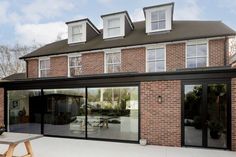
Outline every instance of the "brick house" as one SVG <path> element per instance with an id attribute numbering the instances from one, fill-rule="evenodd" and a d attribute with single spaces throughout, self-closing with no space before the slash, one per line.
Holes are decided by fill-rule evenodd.
<path id="1" fill-rule="evenodd" d="M 6 78 L 1 82 L 0 99 L 0 109 L 2 113 L 0 119 L 6 126 L 8 131 L 19 132 L 39 133 L 48 136 L 130 142 L 137 142 L 141 139 L 147 139 L 148 144 L 171 146 L 190 146 L 236 150 L 236 97 L 236 71 L 231 65 L 228 41 L 236 32 L 220 21 L 173 21 L 174 3 L 168 3 L 144 8 L 145 21 L 132 22 L 126 11 L 109 14 L 101 16 L 103 20 L 103 30 L 99 30 L 89 19 L 84 19 L 67 22 L 68 28 L 68 39 L 52 43 L 42 47 L 22 57 L 26 63 L 27 69 L 26 74 L 14 74 Z"/>

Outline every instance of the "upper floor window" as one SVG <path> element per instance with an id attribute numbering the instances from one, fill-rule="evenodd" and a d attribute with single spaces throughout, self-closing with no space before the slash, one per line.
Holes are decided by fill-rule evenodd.
<path id="1" fill-rule="evenodd" d="M 196 42 L 191 42 L 187 43 L 186 60 L 186 68 L 193 68 L 204 67 L 208 66 L 208 55 L 207 42 L 205 41 L 194 41 Z"/>
<path id="2" fill-rule="evenodd" d="M 147 51 L 147 72 L 161 72 L 166 70 L 165 63 L 166 62 L 165 59 L 166 58 L 165 55 L 165 48 L 163 47 L 159 47 L 161 48 L 148 48 Z"/>
<path id="3" fill-rule="evenodd" d="M 107 52 L 105 58 L 106 56 L 106 64 L 105 68 L 106 66 L 105 72 L 107 73 L 111 73 L 120 72 L 121 70 L 121 52 L 117 51 L 119 52 Z"/>
<path id="4" fill-rule="evenodd" d="M 146 18 L 145 22 L 146 26 L 146 33 L 150 34 L 158 32 L 164 32 L 169 31 L 172 29 L 173 15 L 174 3 L 167 3 L 169 4 L 164 4 L 156 6 L 145 7 L 144 10 L 145 18 Z"/>
<path id="5" fill-rule="evenodd" d="M 158 10 L 160 11 L 155 11 L 151 12 L 151 29 L 152 31 L 164 29 L 166 28 L 166 11 L 164 10 Z"/>
<path id="6" fill-rule="evenodd" d="M 50 73 L 50 58 L 45 58 L 47 59 L 40 59 L 39 62 L 39 77 L 48 77 Z"/>
<path id="7" fill-rule="evenodd" d="M 118 36 L 120 35 L 120 28 L 121 30 L 120 25 L 120 18 L 115 18 L 113 19 L 109 19 L 108 22 L 108 28 L 107 26 L 108 35 L 109 37 Z"/>
<path id="8" fill-rule="evenodd" d="M 75 42 L 82 41 L 82 36 L 83 34 L 82 29 L 82 25 L 75 25 L 77 26 L 72 26 L 72 42 Z"/>
<path id="9" fill-rule="evenodd" d="M 81 56 L 82 55 L 77 55 L 79 56 L 71 56 L 68 58 L 69 62 L 69 76 L 76 76 L 81 74 L 82 72 Z"/>

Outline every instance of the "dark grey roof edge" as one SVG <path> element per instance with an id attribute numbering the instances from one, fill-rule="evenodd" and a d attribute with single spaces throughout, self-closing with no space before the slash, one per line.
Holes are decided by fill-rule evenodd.
<path id="1" fill-rule="evenodd" d="M 166 3 L 158 5 L 156 5 L 145 7 L 142 9 L 144 10 L 153 8 L 166 6 L 171 5 L 172 5 L 173 9 L 174 8 L 174 4 L 176 3 L 173 2 L 169 2 L 171 3 Z"/>
<path id="2" fill-rule="evenodd" d="M 15 73 L 1 79 L 4 80 L 17 80 L 26 79 L 26 73 L 22 73 L 24 72 L 20 73 Z"/>
<path id="3" fill-rule="evenodd" d="M 82 19 L 76 20 L 65 22 L 65 24 L 69 24 L 78 22 L 87 21 L 91 24 L 94 29 L 96 29 L 96 30 L 100 35 L 101 32 L 91 21 L 89 18 L 86 18 Z"/>
<path id="4" fill-rule="evenodd" d="M 101 15 L 101 18 L 114 15 L 122 14 L 122 13 L 126 14 L 127 18 L 131 25 L 132 29 L 134 29 L 134 26 L 132 21 L 128 13 L 129 12 L 125 10 L 125 11 L 116 12 L 108 14 Z"/>

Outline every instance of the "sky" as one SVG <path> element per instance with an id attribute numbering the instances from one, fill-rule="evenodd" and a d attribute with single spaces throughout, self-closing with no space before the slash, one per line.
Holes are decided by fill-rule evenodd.
<path id="1" fill-rule="evenodd" d="M 28 45 L 37 43 L 40 44 L 46 44 L 55 41 L 58 37 L 67 38 L 67 27 L 65 22 L 73 20 L 78 20 L 84 18 L 89 18 L 98 28 L 102 28 L 102 22 L 101 15 L 121 11 L 127 10 L 133 21 L 137 21 L 144 20 L 144 16 L 142 8 L 144 7 L 166 3 L 175 2 L 174 15 L 174 20 L 214 20 L 221 21 L 236 30 L 236 0 L 0 0 L 0 44 L 11 45 L 17 44 Z"/>

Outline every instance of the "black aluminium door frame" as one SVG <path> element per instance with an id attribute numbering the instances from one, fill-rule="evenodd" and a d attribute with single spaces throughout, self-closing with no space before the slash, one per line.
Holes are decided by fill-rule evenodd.
<path id="1" fill-rule="evenodd" d="M 41 107 L 42 105 L 41 112 L 41 134 L 45 135 L 43 136 L 54 137 L 64 138 L 79 139 L 90 140 L 109 141 L 119 142 L 130 143 L 138 143 L 141 136 L 140 134 L 141 132 L 141 125 L 140 127 L 141 121 L 140 113 L 141 108 L 140 101 L 141 100 L 140 95 L 140 82 L 131 82 L 127 83 L 113 83 L 97 84 L 81 86 L 73 85 L 67 86 L 51 87 L 45 88 L 41 88 L 33 87 L 35 88 L 21 86 L 23 87 L 21 88 L 13 88 L 7 89 L 9 88 L 4 88 L 4 117 L 8 117 L 3 119 L 7 130 L 9 129 L 8 126 L 9 122 L 8 99 L 8 91 L 18 90 L 40 90 L 41 92 Z M 48 135 L 44 134 L 44 114 L 45 114 L 43 109 L 45 104 L 43 98 L 45 89 L 61 89 L 68 88 L 66 89 L 79 88 L 84 88 L 85 90 L 85 97 L 86 101 L 85 104 L 86 108 L 85 113 L 86 113 L 85 117 L 86 121 L 87 124 L 87 112 L 88 88 L 108 87 L 128 87 L 130 86 L 137 86 L 138 88 L 138 108 L 139 106 L 138 113 L 138 139 L 137 141 L 125 140 L 114 139 L 96 138 L 91 138 L 87 137 L 87 126 L 86 124 L 85 130 L 86 130 L 85 137 L 74 137 L 66 136 L 52 135 Z"/>
<path id="2" fill-rule="evenodd" d="M 192 147 L 200 147 L 218 149 L 227 149 L 231 150 L 232 140 L 232 132 L 231 125 L 232 121 L 231 108 L 231 78 L 227 79 L 211 79 L 193 80 L 185 80 L 181 81 L 181 146 Z M 227 85 L 227 148 L 208 147 L 207 146 L 207 132 L 205 131 L 203 131 L 203 136 L 202 138 L 203 146 L 197 146 L 189 145 L 185 145 L 184 124 L 184 86 L 187 85 L 198 84 L 203 86 L 203 94 L 202 92 L 203 98 L 203 104 L 205 103 L 206 105 L 203 105 L 204 111 L 205 110 L 207 110 L 207 97 L 206 99 L 207 89 L 207 85 L 209 84 L 213 84 L 215 83 L 223 83 Z M 205 115 L 204 119 L 205 121 L 206 119 L 206 115 Z"/>

